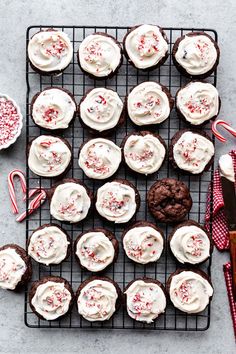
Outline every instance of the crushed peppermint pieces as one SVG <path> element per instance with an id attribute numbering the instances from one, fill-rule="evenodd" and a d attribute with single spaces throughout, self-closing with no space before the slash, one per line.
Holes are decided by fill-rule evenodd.
<path id="1" fill-rule="evenodd" d="M 11 100 L 5 97 L 0 97 L 0 149 L 8 146 L 10 142 L 14 140 L 19 133 L 19 129 L 21 128 L 22 122 L 22 117 L 15 106 Z"/>
<path id="2" fill-rule="evenodd" d="M 159 44 L 159 40 L 158 36 L 154 33 L 152 33 L 152 36 L 147 36 L 144 34 L 141 35 L 138 39 L 136 48 L 139 53 L 140 57 L 139 60 L 142 61 L 143 59 L 143 57 L 148 56 L 154 55 L 155 53 L 159 52 L 158 46 Z"/>
<path id="3" fill-rule="evenodd" d="M 65 51 L 68 47 L 65 41 L 61 39 L 61 38 L 58 34 L 56 37 L 56 41 L 55 39 L 55 35 L 53 35 L 52 37 L 51 35 L 52 44 L 51 41 L 49 46 L 48 44 L 45 48 L 45 54 L 48 56 L 57 57 L 59 60 L 62 55 L 63 55 Z M 45 46 L 43 42 L 42 44 L 43 48 Z"/>
<path id="4" fill-rule="evenodd" d="M 183 281 L 177 290 L 176 288 L 174 293 L 176 297 L 179 297 L 182 303 L 188 303 L 191 297 L 191 290 L 192 286 L 190 281 Z"/>
<path id="5" fill-rule="evenodd" d="M 201 251 L 201 247 L 203 244 L 203 240 L 202 240 L 200 235 L 192 235 L 187 245 L 191 250 L 191 255 L 193 256 L 200 257 L 202 253 Z"/>

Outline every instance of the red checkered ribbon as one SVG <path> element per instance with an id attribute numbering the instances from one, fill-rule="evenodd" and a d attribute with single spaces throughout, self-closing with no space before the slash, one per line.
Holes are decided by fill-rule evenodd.
<path id="1" fill-rule="evenodd" d="M 236 303 L 234 300 L 232 284 L 232 277 L 231 268 L 231 264 L 232 263 L 228 262 L 223 267 L 226 285 L 229 301 L 231 312 L 233 324 L 234 332 L 236 338 Z"/>
<path id="2" fill-rule="evenodd" d="M 213 214 L 212 223 L 212 238 L 217 248 L 221 251 L 229 249 L 229 234 L 227 222 L 226 217 L 224 211 L 224 203 L 223 199 L 221 181 L 220 177 L 219 168 L 214 173 L 213 186 L 210 184 L 208 192 L 207 201 L 206 213 L 205 220 L 205 225 L 209 232 L 210 231 L 211 209 Z M 230 154 L 233 160 L 234 165 L 235 177 L 236 175 L 236 150 L 232 150 L 229 154 Z M 213 192 L 213 206 L 211 206 L 211 195 Z"/>

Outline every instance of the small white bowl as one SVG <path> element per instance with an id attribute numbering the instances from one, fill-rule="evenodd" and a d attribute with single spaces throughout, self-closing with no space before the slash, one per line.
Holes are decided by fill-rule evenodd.
<path id="1" fill-rule="evenodd" d="M 0 93 L 0 98 L 5 98 L 7 100 L 11 101 L 13 105 L 16 109 L 19 116 L 19 125 L 18 130 L 13 138 L 7 142 L 3 145 L 0 145 L 0 150 L 6 149 L 7 148 L 11 145 L 14 144 L 17 139 L 20 135 L 22 130 L 23 124 L 23 117 L 21 113 L 20 107 L 17 104 L 12 98 L 5 94 Z"/>

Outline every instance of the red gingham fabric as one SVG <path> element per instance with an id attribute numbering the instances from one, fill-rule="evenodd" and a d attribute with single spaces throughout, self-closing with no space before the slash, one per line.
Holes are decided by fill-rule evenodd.
<path id="1" fill-rule="evenodd" d="M 221 251 L 229 249 L 229 233 L 226 219 L 224 211 L 224 203 L 222 193 L 222 189 L 220 177 L 219 169 L 218 167 L 214 174 L 213 185 L 213 192 L 210 183 L 209 187 L 207 201 L 205 221 L 205 225 L 208 231 L 210 231 L 210 213 L 211 209 L 210 200 L 211 193 L 213 193 L 213 208 L 212 231 L 212 238 L 217 248 Z M 234 165 L 235 177 L 236 175 L 236 150 L 232 150 L 229 154 L 231 155 L 233 160 Z"/>
<path id="2" fill-rule="evenodd" d="M 232 279 L 231 264 L 232 263 L 228 262 L 223 267 L 226 285 L 227 290 L 228 294 L 229 301 L 231 312 L 233 324 L 234 331 L 235 337 L 236 339 L 236 302 L 234 301 L 232 285 Z"/>

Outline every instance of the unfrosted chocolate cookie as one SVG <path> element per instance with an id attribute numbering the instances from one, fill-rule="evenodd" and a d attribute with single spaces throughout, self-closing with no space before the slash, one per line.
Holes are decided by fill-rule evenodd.
<path id="1" fill-rule="evenodd" d="M 148 207 L 150 211 L 156 219 L 162 222 L 176 222 L 182 220 L 185 216 L 190 210 L 192 206 L 192 199 L 188 188 L 184 183 L 173 178 L 165 178 L 154 183 L 149 190 L 147 198 Z"/>

